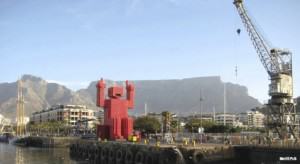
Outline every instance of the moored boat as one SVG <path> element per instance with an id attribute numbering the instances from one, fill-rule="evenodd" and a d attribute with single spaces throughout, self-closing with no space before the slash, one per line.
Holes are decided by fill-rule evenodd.
<path id="1" fill-rule="evenodd" d="M 0 136 L 0 142 L 9 143 L 9 141 L 13 138 L 13 134 L 11 133 L 2 133 Z"/>

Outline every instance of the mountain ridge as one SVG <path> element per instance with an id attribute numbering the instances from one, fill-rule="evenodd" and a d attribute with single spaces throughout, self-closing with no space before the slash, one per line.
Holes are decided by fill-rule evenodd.
<path id="1" fill-rule="evenodd" d="M 137 80 L 131 81 L 135 84 L 136 92 L 136 101 L 135 108 L 130 114 L 140 114 L 144 113 L 144 104 L 146 103 L 148 108 L 148 112 L 160 112 L 164 110 L 168 110 L 172 112 L 183 114 L 191 114 L 200 112 L 200 90 L 203 98 L 202 105 L 202 112 L 212 112 L 213 107 L 217 113 L 223 111 L 223 98 L 224 86 L 226 85 L 227 108 L 228 112 L 242 112 L 261 105 L 258 100 L 248 95 L 248 91 L 245 86 L 229 83 L 222 82 L 220 76 L 209 76 L 205 77 L 199 77 L 180 79 L 154 80 Z M 25 104 L 25 113 L 28 117 L 32 113 L 49 107 L 56 104 L 83 104 L 94 110 L 98 109 L 95 104 L 96 96 L 96 81 L 92 81 L 87 88 L 80 89 L 76 91 L 70 89 L 63 85 L 51 82 L 50 83 L 39 77 L 31 75 L 24 75 L 22 78 L 24 88 Z M 5 83 L 0 83 L 0 113 L 10 118 L 15 118 L 17 90 L 17 82 Z M 121 85 L 125 86 L 124 81 L 116 81 L 106 80 L 107 88 L 115 84 Z"/>

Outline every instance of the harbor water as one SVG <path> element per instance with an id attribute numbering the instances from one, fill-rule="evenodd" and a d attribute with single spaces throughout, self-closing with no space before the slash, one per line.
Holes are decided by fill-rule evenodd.
<path id="1" fill-rule="evenodd" d="M 10 144 L 4 143 L 0 143 L 0 164 L 78 164 L 80 163 L 70 159 L 69 153 L 69 149 L 67 148 L 41 148 L 25 147 L 21 147 Z"/>

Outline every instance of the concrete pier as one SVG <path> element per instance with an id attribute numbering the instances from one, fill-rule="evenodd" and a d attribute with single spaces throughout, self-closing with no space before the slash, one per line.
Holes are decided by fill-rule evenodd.
<path id="1" fill-rule="evenodd" d="M 201 144 L 193 146 L 189 145 L 172 145 L 168 144 L 152 145 L 123 142 L 105 142 L 85 141 L 81 140 L 71 144 L 70 151 L 71 158 L 81 161 L 87 161 L 88 163 L 95 162 L 99 162 L 105 164 L 128 164 L 126 163 L 135 164 L 274 164 L 278 163 L 283 164 L 296 164 L 300 163 L 300 149 L 295 147 L 284 147 L 250 146 L 235 146 L 215 144 Z"/>
<path id="2" fill-rule="evenodd" d="M 195 146 L 160 144 L 162 145 L 153 145 L 133 143 L 123 142 L 101 142 L 83 141 L 79 141 L 72 144 L 70 148 L 70 153 L 71 157 L 79 161 L 87 161 L 90 163 L 119 164 L 125 163 L 132 164 L 182 164 L 211 163 L 227 164 L 232 163 L 233 157 L 233 151 L 232 147 L 228 146 L 218 145 L 209 145 Z"/>
<path id="3" fill-rule="evenodd" d="M 71 143 L 73 143 L 80 139 L 77 137 L 43 137 L 35 136 L 31 136 L 29 137 L 21 138 L 16 140 L 15 143 L 16 145 L 32 147 L 46 147 L 44 148 L 51 147 L 69 147 Z"/>
<path id="4" fill-rule="evenodd" d="M 236 163 L 249 164 L 274 164 L 278 163 L 283 164 L 299 164 L 300 162 L 300 148 L 292 147 L 281 147 L 253 146 L 235 146 L 234 149 L 234 155 Z"/>

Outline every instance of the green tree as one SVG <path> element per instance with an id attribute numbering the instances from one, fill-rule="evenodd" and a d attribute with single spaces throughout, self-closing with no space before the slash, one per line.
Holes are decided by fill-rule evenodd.
<path id="1" fill-rule="evenodd" d="M 151 133 L 155 133 L 159 131 L 160 131 L 161 126 L 160 122 L 155 118 L 153 117 L 143 116 L 145 117 L 140 117 L 135 120 L 134 123 L 134 129 L 148 134 Z"/>
<path id="2" fill-rule="evenodd" d="M 164 111 L 161 113 L 162 117 L 163 131 L 165 133 L 171 132 L 170 131 L 172 130 L 171 126 L 172 116 L 171 118 L 171 113 L 168 111 Z"/>
<path id="3" fill-rule="evenodd" d="M 64 134 L 67 129 L 68 131 L 68 127 L 66 125 L 66 121 L 59 121 L 51 120 L 51 121 L 39 123 L 36 123 L 30 122 L 28 126 L 28 130 L 33 134 L 46 135 L 59 135 L 63 132 Z"/>
<path id="4" fill-rule="evenodd" d="M 170 127 L 171 125 L 171 132 L 174 133 L 181 130 L 180 128 L 181 128 L 179 124 L 178 120 L 172 120 L 171 123 Z"/>
<path id="5" fill-rule="evenodd" d="M 206 129 L 205 128 L 205 132 L 210 133 L 224 133 L 229 131 L 229 127 L 228 126 L 220 125 L 214 125 L 210 127 Z"/>
<path id="6" fill-rule="evenodd" d="M 205 128 L 205 132 L 210 133 L 236 133 L 241 131 L 242 129 L 243 128 L 228 126 L 227 124 L 226 126 L 222 125 L 214 125 L 210 127 L 206 129 Z"/>
<path id="7" fill-rule="evenodd" d="M 203 127 L 204 129 L 208 129 L 214 126 L 215 125 L 214 122 L 206 120 L 202 120 L 201 122 L 201 119 L 192 119 L 190 120 L 189 120 L 185 126 L 186 129 L 190 132 L 198 132 L 198 128 Z"/>

